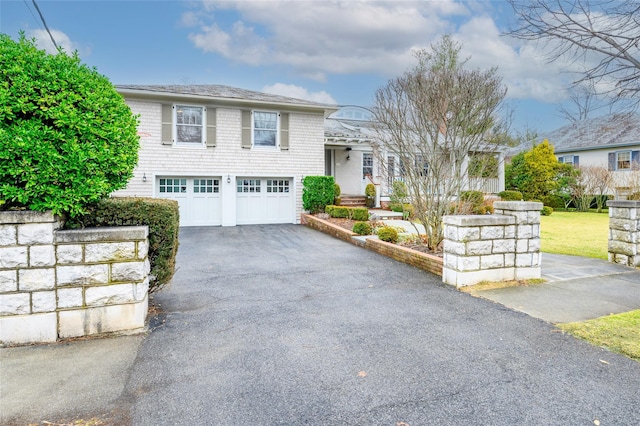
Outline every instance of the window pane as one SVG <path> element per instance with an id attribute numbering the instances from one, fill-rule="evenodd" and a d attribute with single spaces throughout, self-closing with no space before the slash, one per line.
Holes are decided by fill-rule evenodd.
<path id="1" fill-rule="evenodd" d="M 626 170 L 631 169 L 631 152 L 627 151 L 625 152 L 621 152 L 617 153 L 617 169 L 620 170 Z"/>
<path id="2" fill-rule="evenodd" d="M 203 123 L 204 107 L 193 107 L 181 105 L 176 105 L 176 140 L 180 143 L 202 143 L 203 128 Z"/>
<path id="3" fill-rule="evenodd" d="M 276 132 L 269 130 L 255 130 L 254 135 L 254 145 L 259 146 L 275 146 L 276 140 Z"/>

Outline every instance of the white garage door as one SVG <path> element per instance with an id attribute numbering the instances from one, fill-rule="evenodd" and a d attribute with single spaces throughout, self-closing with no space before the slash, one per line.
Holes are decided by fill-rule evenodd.
<path id="1" fill-rule="evenodd" d="M 294 223 L 294 201 L 292 180 L 287 178 L 236 178 L 236 218 L 237 224 L 261 224 Z"/>
<path id="2" fill-rule="evenodd" d="M 157 197 L 172 199 L 178 201 L 180 212 L 180 226 L 204 226 L 221 225 L 221 218 L 220 177 L 161 177 L 158 179 L 157 192 Z"/>

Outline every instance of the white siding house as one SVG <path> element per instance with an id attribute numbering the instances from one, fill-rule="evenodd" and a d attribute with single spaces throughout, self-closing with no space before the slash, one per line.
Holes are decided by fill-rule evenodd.
<path id="1" fill-rule="evenodd" d="M 547 138 L 554 146 L 559 162 L 571 164 L 577 167 L 594 166 L 606 168 L 613 173 L 614 184 L 609 190 L 610 195 L 622 195 L 629 191 L 637 191 L 640 184 L 640 115 L 633 113 L 615 114 L 572 123 L 550 133 Z"/>
<path id="2" fill-rule="evenodd" d="M 139 160 L 132 179 L 126 188 L 113 194 L 115 196 L 134 196 L 157 197 L 177 200 L 180 206 L 181 226 L 233 226 L 241 224 L 299 223 L 302 209 L 302 180 L 305 175 L 324 175 L 324 118 L 336 109 L 331 106 L 275 95 L 216 85 L 160 86 L 121 85 L 116 88 L 124 98 L 134 114 L 138 114 L 140 142 Z"/>

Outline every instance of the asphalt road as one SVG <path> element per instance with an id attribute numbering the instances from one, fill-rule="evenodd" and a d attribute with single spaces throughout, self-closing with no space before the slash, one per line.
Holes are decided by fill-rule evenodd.
<path id="1" fill-rule="evenodd" d="M 163 323 L 141 340 L 129 366 L 120 373 L 126 378 L 115 396 L 101 398 L 94 415 L 110 412 L 121 422 L 136 425 L 460 425 L 594 425 L 640 425 L 640 364 L 561 333 L 550 324 L 443 285 L 437 277 L 302 226 L 278 226 L 241 226 L 230 228 L 181 228 L 178 270 L 171 287 L 154 297 L 166 315 Z M 81 413 L 69 408 L 56 414 L 60 418 L 91 414 L 84 404 Z M 108 360 L 110 352 L 105 350 L 102 360 L 96 359 L 96 367 Z M 118 351 L 118 339 L 112 339 L 112 351 Z M 90 391 L 75 397 L 90 398 Z"/>

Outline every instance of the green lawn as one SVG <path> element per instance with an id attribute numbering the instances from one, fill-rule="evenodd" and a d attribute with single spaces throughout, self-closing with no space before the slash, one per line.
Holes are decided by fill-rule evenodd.
<path id="1" fill-rule="evenodd" d="M 620 353 L 640 362 L 640 310 L 636 310 L 625 313 L 603 317 L 588 321 L 562 324 L 558 325 L 561 329 L 577 337 L 588 341 L 595 345 L 605 347 L 610 350 Z"/>
<path id="2" fill-rule="evenodd" d="M 541 216 L 541 250 L 545 252 L 607 259 L 608 251 L 608 226 L 609 222 L 608 213 L 572 212 L 555 211 L 549 216 Z"/>

